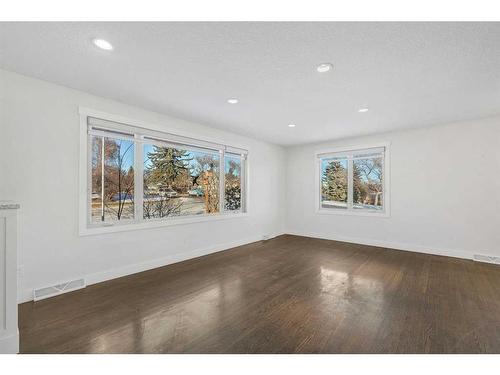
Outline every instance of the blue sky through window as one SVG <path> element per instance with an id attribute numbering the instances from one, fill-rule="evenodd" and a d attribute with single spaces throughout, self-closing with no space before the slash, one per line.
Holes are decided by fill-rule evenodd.
<path id="1" fill-rule="evenodd" d="M 127 152 L 127 148 L 134 142 L 122 140 L 124 141 L 116 141 L 121 143 L 120 153 L 123 159 L 123 169 L 127 170 L 131 167 L 133 167 L 134 161 L 134 149 L 133 145 Z M 201 152 L 197 151 L 188 151 L 185 159 L 193 159 L 188 161 L 191 171 L 194 171 L 198 165 L 197 157 L 202 157 L 207 155 L 208 153 Z M 154 145 L 150 144 L 144 144 L 144 169 L 148 168 L 152 165 L 151 161 L 148 156 L 149 153 L 153 152 Z M 238 156 L 234 156 L 226 154 L 225 167 L 225 173 L 229 173 L 230 167 L 231 166 L 230 162 L 233 161 L 241 168 L 241 158 Z M 240 170 L 234 170 L 233 173 L 236 177 L 240 175 Z M 214 154 L 215 159 L 218 160 L 220 155 Z"/>
<path id="2" fill-rule="evenodd" d="M 321 172 L 323 176 L 329 164 L 333 161 L 338 161 L 341 165 L 343 168 L 347 170 L 348 166 L 347 159 L 322 159 L 321 162 Z"/>
<path id="3" fill-rule="evenodd" d="M 122 170 L 124 171 L 128 171 L 134 164 L 134 143 L 133 141 L 121 140 L 116 140 L 110 139 L 112 140 L 118 145 L 120 146 L 120 157 L 122 160 Z M 108 140 L 110 140 L 109 137 Z"/>
<path id="4" fill-rule="evenodd" d="M 231 163 L 229 162 L 233 161 L 240 167 L 238 170 L 234 170 L 233 173 L 233 175 L 238 176 L 240 175 L 241 163 L 241 158 L 238 156 L 233 156 L 226 154 L 225 157 L 225 173 L 228 174 L 231 166 Z"/>

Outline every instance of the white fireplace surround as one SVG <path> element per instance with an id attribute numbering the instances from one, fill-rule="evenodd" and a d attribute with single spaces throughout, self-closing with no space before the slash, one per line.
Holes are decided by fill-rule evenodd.
<path id="1" fill-rule="evenodd" d="M 17 228 L 19 203 L 0 201 L 0 353 L 19 353 L 19 347 L 18 316 L 17 301 Z"/>

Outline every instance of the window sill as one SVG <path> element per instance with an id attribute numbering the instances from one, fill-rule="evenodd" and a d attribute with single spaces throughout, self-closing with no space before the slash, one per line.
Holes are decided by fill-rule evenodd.
<path id="1" fill-rule="evenodd" d="M 80 228 L 79 235 L 84 236 L 103 234 L 137 230 L 158 228 L 172 226 L 215 221 L 248 217 L 248 213 L 227 213 L 223 214 L 205 215 L 198 217 L 177 218 L 163 219 L 158 219 L 145 222 L 136 222 L 120 223 L 108 225 L 86 226 L 84 228 Z"/>
<path id="2" fill-rule="evenodd" d="M 382 218 L 390 218 L 390 213 L 386 211 L 382 212 L 370 212 L 359 210 L 352 210 L 330 209 L 317 209 L 315 214 L 326 215 L 332 215 L 355 216 L 373 217 Z"/>

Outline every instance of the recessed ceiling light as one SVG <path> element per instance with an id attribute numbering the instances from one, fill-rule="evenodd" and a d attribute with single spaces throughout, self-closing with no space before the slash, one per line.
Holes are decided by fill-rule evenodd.
<path id="1" fill-rule="evenodd" d="M 289 124 L 288 127 L 292 128 L 296 126 L 295 124 Z"/>
<path id="2" fill-rule="evenodd" d="M 230 99 L 229 99 L 226 101 L 230 104 L 237 104 L 239 102 L 238 99 L 232 98 Z"/>
<path id="3" fill-rule="evenodd" d="M 110 42 L 107 41 L 103 39 L 101 39 L 95 38 L 97 39 L 93 39 L 93 41 L 94 45 L 101 49 L 106 50 L 113 50 L 113 47 Z"/>
<path id="4" fill-rule="evenodd" d="M 368 108 L 362 108 L 357 111 L 360 113 L 364 113 L 368 111 Z"/>
<path id="5" fill-rule="evenodd" d="M 324 73 L 330 71 L 333 67 L 334 66 L 330 63 L 322 63 L 317 67 L 317 71 L 321 73 Z"/>

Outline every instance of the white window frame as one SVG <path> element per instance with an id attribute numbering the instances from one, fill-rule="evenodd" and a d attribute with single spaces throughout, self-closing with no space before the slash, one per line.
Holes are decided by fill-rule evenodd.
<path id="1" fill-rule="evenodd" d="M 319 150 L 314 153 L 315 177 L 315 210 L 316 214 L 336 215 L 366 216 L 388 218 L 390 214 L 390 142 L 379 143 L 342 147 Z M 321 164 L 322 160 L 328 158 L 328 154 L 343 154 L 354 153 L 358 151 L 365 151 L 369 149 L 375 149 L 378 148 L 384 148 L 382 184 L 383 184 L 383 210 L 379 211 L 364 209 L 352 209 L 352 202 L 353 190 L 352 181 L 352 158 L 348 159 L 348 209 L 323 208 L 321 204 Z"/>
<path id="2" fill-rule="evenodd" d="M 216 141 L 183 132 L 171 131 L 166 127 L 112 114 L 83 107 L 79 107 L 80 123 L 80 148 L 79 171 L 79 232 L 81 236 L 161 227 L 239 218 L 249 216 L 249 207 L 250 185 L 248 180 L 249 170 L 250 148 L 244 145 L 225 146 L 220 141 Z M 121 221 L 92 224 L 90 220 L 91 178 L 91 169 L 89 159 L 91 153 L 90 144 L 88 140 L 88 117 L 95 118 L 115 123 L 113 129 L 120 130 L 120 125 L 141 129 L 148 135 L 155 134 L 174 143 L 177 138 L 189 138 L 201 145 L 205 143 L 213 145 L 219 145 L 220 163 L 220 211 L 216 213 L 185 216 L 174 216 L 166 218 L 150 219 L 142 219 L 142 198 L 136 200 L 134 219 Z M 226 150 L 233 154 L 240 150 L 245 150 L 244 161 L 241 173 L 242 196 L 241 209 L 237 211 L 224 211 L 224 187 L 225 163 L 224 154 Z M 134 189 L 134 196 L 143 197 L 142 173 L 143 169 L 142 157 L 143 152 L 142 143 L 136 143 L 139 147 L 134 147 L 135 164 L 134 168 L 136 175 Z"/>

